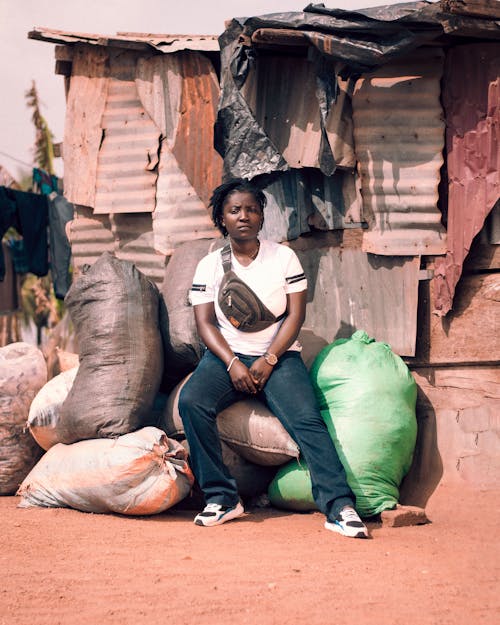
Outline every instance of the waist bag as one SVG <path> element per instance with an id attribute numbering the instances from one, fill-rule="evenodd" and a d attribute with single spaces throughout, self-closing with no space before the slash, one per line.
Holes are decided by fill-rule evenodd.
<path id="1" fill-rule="evenodd" d="M 242 332 L 258 332 L 270 326 L 285 317 L 286 313 L 276 316 L 267 308 L 255 293 L 245 282 L 241 280 L 231 268 L 231 249 L 229 243 L 221 251 L 224 274 L 219 290 L 218 301 L 220 309 L 233 326 Z"/>

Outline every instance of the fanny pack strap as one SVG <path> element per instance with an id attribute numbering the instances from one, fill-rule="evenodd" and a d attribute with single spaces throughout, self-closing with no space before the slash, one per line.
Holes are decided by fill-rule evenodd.
<path id="1" fill-rule="evenodd" d="M 232 270 L 232 260 L 231 247 L 229 243 L 221 249 L 221 254 L 223 269 L 225 274 Z M 276 322 L 286 317 L 286 311 L 276 317 Z M 261 303 L 264 308 L 267 308 L 261 301 L 259 297 L 252 291 L 256 299 L 258 299 Z M 246 285 L 249 290 L 251 288 Z"/>
<path id="2" fill-rule="evenodd" d="M 226 273 L 231 270 L 232 263 L 231 258 L 231 247 L 229 243 L 221 250 L 222 266 L 223 264 L 224 273 Z"/>

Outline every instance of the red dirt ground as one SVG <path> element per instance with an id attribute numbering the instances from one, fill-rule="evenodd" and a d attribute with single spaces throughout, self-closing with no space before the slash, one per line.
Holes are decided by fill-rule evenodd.
<path id="1" fill-rule="evenodd" d="M 215 528 L 199 528 L 192 523 L 193 511 L 177 510 L 150 517 L 87 514 L 68 509 L 18 509 L 16 497 L 0 497 L 1 536 L 0 541 L 0 625 L 135 625 L 142 622 L 151 625 L 254 625 L 392 625 L 495 625 L 500 622 L 499 556 L 498 537 L 500 492 L 477 491 L 440 485 L 430 499 L 426 509 L 431 524 L 398 528 L 369 524 L 373 540 L 350 540 L 324 530 L 320 513 L 303 514 L 256 508 L 243 518 Z"/>

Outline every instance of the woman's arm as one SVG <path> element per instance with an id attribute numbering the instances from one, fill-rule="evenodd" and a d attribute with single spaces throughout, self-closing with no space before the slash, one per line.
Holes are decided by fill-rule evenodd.
<path id="1" fill-rule="evenodd" d="M 272 353 L 279 357 L 286 352 L 296 339 L 304 322 L 305 318 L 307 295 L 307 291 L 305 290 L 300 292 L 287 294 L 287 314 L 277 334 L 268 348 L 268 352 Z M 250 370 L 252 377 L 256 380 L 258 389 L 262 389 L 273 370 L 272 364 L 270 366 L 262 356 L 254 362 Z"/>
<path id="2" fill-rule="evenodd" d="M 214 303 L 210 302 L 204 304 L 194 305 L 194 312 L 197 329 L 199 336 L 208 349 L 215 355 L 222 360 L 227 367 L 234 358 L 234 354 L 217 326 Z M 240 391 L 254 394 L 257 390 L 254 379 L 252 377 L 248 368 L 238 360 L 234 360 L 228 372 L 235 388 Z"/>

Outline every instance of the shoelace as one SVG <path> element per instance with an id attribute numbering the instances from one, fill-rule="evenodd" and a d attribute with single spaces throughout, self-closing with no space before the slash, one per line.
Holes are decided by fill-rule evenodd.
<path id="1" fill-rule="evenodd" d="M 360 520 L 358 515 L 355 510 L 351 508 L 347 508 L 347 509 L 342 510 L 340 514 L 341 518 L 346 522 L 351 521 L 358 521 Z"/>
<path id="2" fill-rule="evenodd" d="M 210 503 L 205 506 L 205 511 L 213 511 L 217 512 L 219 509 L 220 505 L 216 503 Z"/>

